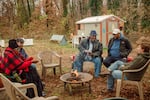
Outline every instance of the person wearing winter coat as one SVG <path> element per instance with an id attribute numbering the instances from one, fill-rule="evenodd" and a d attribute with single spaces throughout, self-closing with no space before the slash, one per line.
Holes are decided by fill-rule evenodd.
<path id="1" fill-rule="evenodd" d="M 113 38 L 110 39 L 108 45 L 108 56 L 104 59 L 103 63 L 107 68 L 113 63 L 118 60 L 120 60 L 126 62 L 126 60 L 129 54 L 132 50 L 132 47 L 130 41 L 125 37 L 123 35 L 119 29 L 114 29 L 112 33 L 113 33 Z"/>
<path id="2" fill-rule="evenodd" d="M 80 43 L 78 47 L 79 51 L 79 53 L 76 57 L 74 62 L 73 63 L 73 69 L 77 69 L 80 73 L 82 70 L 84 60 L 85 61 L 89 61 L 94 63 L 95 71 L 94 75 L 95 77 L 99 77 L 100 72 L 101 70 L 102 60 L 102 56 L 101 56 L 103 51 L 103 47 L 101 43 L 100 44 L 99 40 L 96 39 L 96 36 L 97 34 L 95 30 L 93 30 L 90 32 L 90 36 L 87 38 L 83 39 Z"/>
<path id="3" fill-rule="evenodd" d="M 122 71 L 125 70 L 131 70 L 138 69 L 144 66 L 146 63 L 150 58 L 150 42 L 148 38 L 145 38 L 138 46 L 136 50 L 137 50 L 137 57 L 135 58 L 134 59 L 132 62 L 126 63 L 122 61 L 119 61 L 119 60 L 115 62 L 108 67 L 108 70 L 110 74 L 108 76 L 107 83 L 107 87 L 108 91 L 113 91 L 114 85 L 114 80 L 117 79 L 121 79 L 122 77 Z M 141 79 L 143 76 L 146 70 L 146 67 L 145 69 L 139 72 L 135 73 L 125 73 L 125 79 L 127 80 L 131 80 L 136 81 L 141 80 Z"/>

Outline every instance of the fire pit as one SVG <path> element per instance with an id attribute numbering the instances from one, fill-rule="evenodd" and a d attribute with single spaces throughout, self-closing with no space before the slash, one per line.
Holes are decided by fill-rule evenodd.
<path id="1" fill-rule="evenodd" d="M 78 74 L 77 70 L 72 70 L 70 74 L 71 76 L 66 79 L 68 81 L 72 82 L 81 81 L 81 75 Z"/>
<path id="2" fill-rule="evenodd" d="M 91 92 L 91 83 L 90 83 L 93 78 L 93 76 L 91 74 L 82 72 L 78 72 L 78 76 L 77 76 L 73 73 L 67 73 L 61 76 L 60 79 L 60 80 L 64 82 L 64 89 L 69 91 L 69 94 L 72 95 L 72 91 L 73 89 L 72 85 L 75 84 L 76 85 L 77 84 L 81 84 L 82 86 L 80 89 L 85 88 L 83 87 L 85 84 L 88 84 L 88 87 L 87 87 L 89 91 L 90 94 Z"/>

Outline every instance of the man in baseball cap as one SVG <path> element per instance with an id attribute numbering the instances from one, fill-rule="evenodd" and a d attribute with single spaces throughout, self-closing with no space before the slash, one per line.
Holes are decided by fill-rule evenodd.
<path id="1" fill-rule="evenodd" d="M 108 55 L 104 61 L 103 60 L 104 65 L 108 68 L 111 64 L 112 63 L 113 63 L 118 60 L 120 60 L 125 61 L 125 60 L 131 51 L 132 49 L 131 45 L 127 38 L 123 36 L 123 35 L 120 30 L 121 29 L 113 29 L 112 35 L 113 33 L 113 39 L 112 37 L 109 41 L 108 48 Z"/>
<path id="2" fill-rule="evenodd" d="M 79 54 L 75 57 L 75 61 L 73 63 L 73 69 L 77 69 L 79 72 L 82 71 L 83 71 L 83 62 L 85 61 L 89 61 L 94 63 L 95 71 L 94 75 L 95 77 L 99 77 L 100 69 L 101 71 L 102 59 L 102 52 L 103 48 L 101 42 L 100 44 L 99 40 L 96 39 L 97 32 L 95 30 L 91 30 L 89 34 L 90 35 L 89 37 L 82 40 L 81 41 L 78 48 L 79 50 Z"/>
<path id="3" fill-rule="evenodd" d="M 115 39 L 116 37 L 116 39 L 121 37 L 120 34 L 121 36 L 121 31 L 118 29 L 114 29 L 112 33 L 114 37 Z"/>
<path id="4" fill-rule="evenodd" d="M 114 29 L 112 33 L 114 34 L 112 35 L 115 35 L 120 33 L 120 30 L 118 29 Z"/>
<path id="5" fill-rule="evenodd" d="M 90 35 L 91 36 L 96 36 L 97 34 L 95 30 L 91 30 Z"/>

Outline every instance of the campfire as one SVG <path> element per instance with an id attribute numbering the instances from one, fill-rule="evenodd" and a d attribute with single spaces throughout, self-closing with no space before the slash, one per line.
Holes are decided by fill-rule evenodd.
<path id="1" fill-rule="evenodd" d="M 76 71 L 78 70 L 71 70 L 71 74 L 70 72 L 71 76 L 66 80 L 69 81 L 73 82 L 80 81 L 81 81 L 81 78 L 78 72 Z"/>

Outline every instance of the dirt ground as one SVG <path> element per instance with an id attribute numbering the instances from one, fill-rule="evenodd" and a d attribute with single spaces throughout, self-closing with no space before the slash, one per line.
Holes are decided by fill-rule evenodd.
<path id="1" fill-rule="evenodd" d="M 54 76 L 52 71 L 50 68 L 47 73 L 46 79 L 43 81 L 46 83 L 45 86 L 46 97 L 54 95 L 58 96 L 60 99 L 61 100 L 102 100 L 105 98 L 115 97 L 115 92 L 116 94 L 115 87 L 113 92 L 107 92 L 106 84 L 107 82 L 107 77 L 103 77 L 95 78 L 91 81 L 91 87 L 92 91 L 90 94 L 87 89 L 81 89 L 83 88 L 81 84 L 81 86 L 75 86 L 76 89 L 74 90 L 72 95 L 69 95 L 69 92 L 64 90 L 64 84 L 60 79 L 60 77 L 59 70 L 55 69 L 57 70 L 57 74 L 58 75 Z M 62 68 L 63 74 L 70 72 L 71 68 L 71 63 L 70 56 L 77 54 L 78 52 L 77 48 L 72 48 L 70 44 L 66 46 L 61 46 L 57 44 L 51 43 L 48 42 L 50 41 L 42 41 L 36 40 L 38 41 L 34 41 L 34 46 L 25 47 L 25 48 L 29 55 L 33 56 L 36 60 L 37 58 L 38 60 L 37 55 L 40 51 L 47 50 L 52 50 L 57 52 L 62 58 Z M 128 85 L 125 85 L 121 90 L 121 97 L 127 98 L 129 100 L 139 100 L 139 96 L 137 87 Z M 150 86 L 148 82 L 149 79 L 150 80 L 149 68 L 148 71 L 144 77 L 143 89 L 144 91 L 144 100 L 150 100 Z M 9 100 L 5 92 L 0 92 L 0 100 Z M 38 69 L 40 76 L 41 74 L 41 64 L 40 61 L 37 65 L 37 71 Z M 91 69 L 90 72 L 93 76 L 93 69 Z M 103 56 L 107 56 L 106 52 L 105 50 Z M 104 65 L 101 70 L 104 71 L 105 69 Z M 134 56 L 135 54 L 133 53 L 130 55 Z M 86 88 L 86 85 L 85 86 Z"/>

